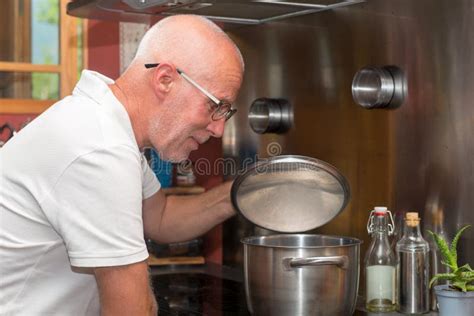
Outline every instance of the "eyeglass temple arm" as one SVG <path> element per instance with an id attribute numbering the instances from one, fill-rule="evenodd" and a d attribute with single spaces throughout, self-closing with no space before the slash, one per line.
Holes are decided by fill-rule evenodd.
<path id="1" fill-rule="evenodd" d="M 177 69 L 178 73 L 196 88 L 199 90 L 216 104 L 216 105 L 220 105 L 221 102 L 217 98 L 212 95 L 198 84 L 192 79 L 183 72 L 181 70 Z"/>
<path id="2" fill-rule="evenodd" d="M 146 66 L 144 67 L 148 69 L 156 67 L 161 63 L 148 63 L 143 66 Z"/>
<path id="3" fill-rule="evenodd" d="M 208 92 L 198 84 L 192 79 L 188 76 L 181 70 L 177 68 L 176 67 L 177 72 L 186 80 L 199 90 L 216 104 L 218 105 L 221 103 L 220 100 L 219 100 Z M 147 69 L 156 67 L 160 64 L 158 63 L 153 63 L 151 64 L 145 64 L 145 66 Z"/>

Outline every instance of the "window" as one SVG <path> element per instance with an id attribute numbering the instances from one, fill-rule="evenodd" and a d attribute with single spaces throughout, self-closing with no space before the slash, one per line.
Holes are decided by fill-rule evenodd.
<path id="1" fill-rule="evenodd" d="M 84 60 L 83 46 L 85 33 L 84 22 L 66 14 L 66 5 L 69 0 L 1 0 L 0 5 L 0 18 L 5 26 L 0 29 L 0 113 L 40 113 L 59 99 L 71 93 L 78 79 L 80 71 L 84 66 Z"/>

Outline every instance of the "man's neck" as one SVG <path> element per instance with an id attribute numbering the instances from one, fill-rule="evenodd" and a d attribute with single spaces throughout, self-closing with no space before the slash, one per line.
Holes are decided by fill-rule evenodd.
<path id="1" fill-rule="evenodd" d="M 129 89 L 129 85 L 125 82 L 119 79 L 114 83 L 109 86 L 117 99 L 123 105 L 129 116 L 134 134 L 137 144 L 141 151 L 145 145 L 143 130 L 142 116 L 140 114 L 140 102 L 135 93 L 133 93 L 133 89 Z"/>

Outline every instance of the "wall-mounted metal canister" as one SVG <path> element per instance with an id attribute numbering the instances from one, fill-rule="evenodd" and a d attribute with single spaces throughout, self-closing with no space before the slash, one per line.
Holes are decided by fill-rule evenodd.
<path id="1" fill-rule="evenodd" d="M 399 68 L 395 66 L 375 67 L 370 67 L 361 68 L 355 75 L 352 84 L 352 93 L 354 101 L 361 106 L 367 109 L 378 108 L 395 108 L 400 106 L 403 102 L 407 93 L 406 80 L 403 71 Z"/>
<path id="2" fill-rule="evenodd" d="M 281 134 L 287 132 L 293 125 L 293 108 L 288 100 L 280 98 L 257 98 L 252 104 L 249 111 L 249 123 L 252 130 L 258 134 L 271 133 Z"/>

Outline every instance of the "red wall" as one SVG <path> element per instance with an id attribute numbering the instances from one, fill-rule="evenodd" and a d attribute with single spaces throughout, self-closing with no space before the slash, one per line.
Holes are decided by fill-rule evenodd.
<path id="1" fill-rule="evenodd" d="M 106 21 L 89 20 L 88 25 L 88 69 L 97 71 L 113 79 L 117 79 L 120 74 L 120 58 L 119 35 L 119 23 Z"/>

